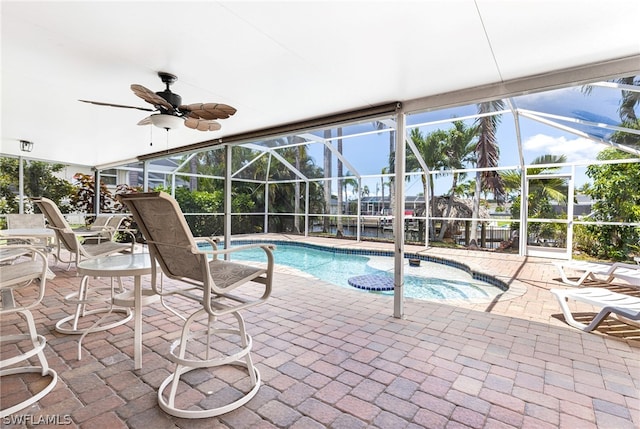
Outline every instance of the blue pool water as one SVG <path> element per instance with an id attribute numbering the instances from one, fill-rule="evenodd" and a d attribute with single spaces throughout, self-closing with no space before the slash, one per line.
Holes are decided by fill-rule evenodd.
<path id="1" fill-rule="evenodd" d="M 353 289 L 348 283 L 348 278 L 369 274 L 393 277 L 394 258 L 387 256 L 363 255 L 336 252 L 329 248 L 308 247 L 277 242 L 274 254 L 275 263 L 291 267 L 333 284 Z M 467 271 L 439 263 L 422 261 L 420 267 L 412 267 L 405 263 L 405 297 L 431 300 L 458 299 L 470 300 L 491 298 L 503 292 L 503 290 L 486 282 L 476 279 Z M 243 260 L 265 262 L 264 251 L 259 248 L 233 253 L 233 261 Z M 392 295 L 394 291 L 377 293 Z"/>

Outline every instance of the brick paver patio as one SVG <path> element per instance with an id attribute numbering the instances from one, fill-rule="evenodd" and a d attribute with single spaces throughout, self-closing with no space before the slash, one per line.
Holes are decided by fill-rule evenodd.
<path id="1" fill-rule="evenodd" d="M 267 303 L 244 313 L 254 343 L 253 358 L 261 373 L 263 385 L 257 395 L 246 406 L 222 416 L 198 420 L 185 420 L 166 415 L 157 404 L 157 388 L 173 367 L 167 357 L 169 345 L 179 334 L 180 320 L 157 303 L 144 309 L 143 368 L 133 370 L 133 321 L 108 331 L 91 333 L 84 339 L 82 361 L 77 359 L 77 336 L 56 333 L 54 324 L 71 310 L 62 297 L 76 290 L 80 279 L 61 264 L 52 267 L 57 277 L 48 283 L 43 305 L 34 312 L 39 332 L 47 337 L 47 357 L 60 378 L 54 390 L 34 406 L 17 414 L 23 419 L 0 421 L 3 427 L 56 427 L 44 421 L 89 429 L 114 428 L 325 428 L 608 428 L 640 428 L 640 329 L 610 318 L 594 333 L 583 333 L 564 324 L 558 304 L 548 289 L 562 286 L 549 259 L 525 258 L 501 253 L 415 247 L 410 249 L 462 262 L 479 271 L 496 276 L 512 285 L 512 293 L 488 303 L 447 303 L 404 299 L 404 319 L 393 318 L 393 297 L 330 285 L 281 267 L 277 273 L 272 297 Z M 231 369 L 193 382 L 201 388 L 188 392 L 191 396 L 218 389 L 221 395 L 231 395 L 237 379 Z M 1 401 L 12 401 L 40 384 L 36 377 L 3 377 Z M 330 245 L 390 249 L 390 244 L 348 242 L 317 238 L 303 239 Z M 14 332 L 17 315 L 2 319 L 3 334 Z M 572 310 L 592 316 L 595 309 L 585 305 L 573 305 Z M 304 240 L 274 234 L 263 238 Z M 185 303 L 170 301 L 177 309 Z"/>

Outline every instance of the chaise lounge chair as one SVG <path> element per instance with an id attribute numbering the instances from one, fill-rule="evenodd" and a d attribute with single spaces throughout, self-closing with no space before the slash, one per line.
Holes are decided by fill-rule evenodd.
<path id="1" fill-rule="evenodd" d="M 557 298 L 567 323 L 571 326 L 584 331 L 589 332 L 596 328 L 609 314 L 613 313 L 633 321 L 640 321 L 640 298 L 615 292 L 602 288 L 583 288 L 581 289 L 551 289 L 550 292 L 554 294 Z M 566 302 L 571 299 L 589 304 L 602 309 L 599 312 L 588 325 L 577 321 L 573 317 Z"/>
<path id="2" fill-rule="evenodd" d="M 635 286 L 640 286 L 640 265 L 621 263 L 607 264 L 572 260 L 568 261 L 553 262 L 558 269 L 562 278 L 563 283 L 575 286 L 581 286 L 585 280 L 589 279 L 609 283 L 616 279 L 624 280 Z M 581 273 L 576 280 L 570 279 L 565 270 L 569 269 Z M 602 276 L 606 279 L 600 279 L 595 276 Z"/>

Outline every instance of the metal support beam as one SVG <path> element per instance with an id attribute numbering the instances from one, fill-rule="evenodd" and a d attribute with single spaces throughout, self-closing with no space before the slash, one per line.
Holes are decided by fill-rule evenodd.
<path id="1" fill-rule="evenodd" d="M 309 228 L 310 218 L 309 214 L 310 194 L 310 186 L 313 184 L 310 182 L 306 182 L 305 191 L 305 215 L 304 220 L 305 218 L 304 235 L 306 237 L 308 237 L 309 233 Z"/>
<path id="2" fill-rule="evenodd" d="M 96 169 L 94 173 L 94 214 L 96 215 L 100 214 L 101 210 L 100 197 L 101 188 L 100 184 L 101 180 L 101 173 L 99 169 Z"/>
<path id="3" fill-rule="evenodd" d="M 143 163 L 143 191 L 148 193 L 149 189 L 149 167 L 150 161 L 146 159 Z"/>
<path id="4" fill-rule="evenodd" d="M 403 318 L 404 314 L 403 304 L 404 286 L 404 221 L 405 179 L 404 181 L 405 171 L 406 145 L 405 140 L 406 136 L 405 131 L 405 115 L 402 110 L 396 114 L 396 121 L 397 125 L 396 134 L 395 179 L 394 183 L 395 187 L 396 201 L 394 209 L 394 238 L 395 242 L 394 267 L 394 318 Z"/>
<path id="5" fill-rule="evenodd" d="M 22 156 L 19 156 L 19 214 L 24 214 L 24 198 L 25 200 L 24 191 L 24 160 Z"/>
<path id="6" fill-rule="evenodd" d="M 224 193 L 224 248 L 227 249 L 231 247 L 231 223 L 232 201 L 232 185 L 231 181 L 232 171 L 232 146 L 227 144 L 225 147 L 225 170 Z M 225 253 L 225 259 L 229 259 L 229 255 Z"/>

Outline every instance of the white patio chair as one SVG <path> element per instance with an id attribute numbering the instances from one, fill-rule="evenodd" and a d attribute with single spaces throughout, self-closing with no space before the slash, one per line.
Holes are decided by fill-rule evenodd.
<path id="1" fill-rule="evenodd" d="M 95 231 L 84 231 L 77 234 L 71 227 L 55 203 L 47 198 L 41 197 L 32 199 L 49 222 L 47 226 L 55 231 L 57 240 L 57 246 L 56 259 L 64 263 L 68 263 L 68 270 L 72 263 L 76 264 L 83 259 L 91 259 L 123 252 L 133 252 L 135 243 L 120 243 L 110 240 L 103 241 L 98 243 L 85 243 L 83 238 L 86 234 L 93 235 L 99 234 Z M 102 288 L 90 288 L 88 281 L 82 280 L 78 292 L 67 295 L 64 301 L 76 305 L 75 313 L 56 322 L 56 330 L 61 333 L 68 334 L 81 334 L 85 331 L 79 326 L 82 317 L 110 311 L 118 313 L 125 313 L 125 318 L 94 329 L 95 330 L 106 330 L 125 323 L 131 319 L 132 315 L 129 309 L 111 309 L 110 297 L 101 296 L 96 293 Z M 60 254 L 63 247 L 70 252 L 71 256 L 68 261 L 63 260 Z M 107 305 L 88 310 L 86 305 L 103 303 Z M 120 292 L 122 292 L 122 284 L 120 283 Z"/>
<path id="2" fill-rule="evenodd" d="M 44 229 L 46 225 L 44 214 L 19 214 L 13 213 L 11 214 L 6 214 L 7 228 L 10 229 L 25 229 L 25 236 L 23 240 L 26 244 L 30 244 L 42 247 L 44 249 L 48 249 L 48 240 L 45 238 L 39 238 L 29 237 L 28 230 L 32 229 L 37 230 Z"/>
<path id="3" fill-rule="evenodd" d="M 17 353 L 3 353 L 0 363 L 0 377 L 5 376 L 32 373 L 36 373 L 49 378 L 48 383 L 43 385 L 38 391 L 25 398 L 14 401 L 9 397 L 3 397 L 0 412 L 0 419 L 23 409 L 38 401 L 52 390 L 57 382 L 57 373 L 49 365 L 43 350 L 46 345 L 45 337 L 38 334 L 33 316 L 30 310 L 39 305 L 45 293 L 46 281 L 55 276 L 48 268 L 46 254 L 34 247 L 21 246 L 0 246 L 10 249 L 18 249 L 29 257 L 23 256 L 12 264 L 0 265 L 0 321 L 5 322 L 10 314 L 16 313 L 23 317 L 27 325 L 27 331 L 23 334 L 7 334 L 7 326 L 0 330 L 0 342 L 10 342 L 16 344 Z M 15 290 L 36 287 L 38 292 L 21 295 L 16 298 Z M 27 361 L 34 356 L 38 362 L 38 366 L 16 366 L 19 362 Z M 9 319 L 11 325 L 15 326 L 14 322 Z M 28 345 L 24 346 L 25 340 Z"/>
<path id="4" fill-rule="evenodd" d="M 47 226 L 55 231 L 58 245 L 56 255 L 56 259 L 64 263 L 69 263 L 69 268 L 72 263 L 77 263 L 83 258 L 95 258 L 125 251 L 133 252 L 135 243 L 118 243 L 110 240 L 97 243 L 90 243 L 84 244 L 83 239 L 84 236 L 98 235 L 97 231 L 84 231 L 77 233 L 73 230 L 55 203 L 47 198 L 42 197 L 34 198 L 32 200 L 44 215 L 48 222 Z M 71 258 L 67 261 L 63 260 L 60 254 L 62 246 L 72 254 Z"/>
<path id="5" fill-rule="evenodd" d="M 555 295 L 559 303 L 566 321 L 569 325 L 586 332 L 594 330 L 611 313 L 621 316 L 632 321 L 640 321 L 640 298 L 616 292 L 603 288 L 582 288 L 580 289 L 551 289 L 550 292 Z M 571 312 L 567 304 L 568 299 L 571 299 L 592 305 L 601 309 L 590 323 L 586 324 L 576 321 Z"/>
<path id="6" fill-rule="evenodd" d="M 609 283 L 617 279 L 621 279 L 626 281 L 635 286 L 640 286 L 640 265 L 628 264 L 619 262 L 612 264 L 597 263 L 582 261 L 571 260 L 567 261 L 558 261 L 553 263 L 559 270 L 563 283 L 575 286 L 580 286 L 588 279 Z M 579 273 L 577 280 L 572 280 L 565 270 L 571 270 Z"/>
<path id="7" fill-rule="evenodd" d="M 171 346 L 169 358 L 176 363 L 174 372 L 161 383 L 158 393 L 159 406 L 167 413 L 182 418 L 203 418 L 215 416 L 234 410 L 248 402 L 258 391 L 260 384 L 260 375 L 251 358 L 252 338 L 245 330 L 245 323 L 240 311 L 264 303 L 271 294 L 273 275 L 273 245 L 265 244 L 248 245 L 218 251 L 214 240 L 205 240 L 211 246 L 208 250 L 199 247 L 175 199 L 163 192 L 122 194 L 117 197 L 128 206 L 148 245 L 150 256 L 155 260 L 166 277 L 180 282 L 182 287 L 163 290 L 155 283 L 158 275 L 156 265 L 152 263 L 152 287 L 161 296 L 174 295 L 190 301 L 195 305 L 192 313 L 186 318 L 180 338 Z M 190 395 L 184 392 L 185 388 L 191 388 L 182 376 L 190 371 L 229 365 L 245 367 L 249 377 L 249 388 L 241 392 L 239 398 L 229 402 L 224 400 L 226 395 L 208 397 L 197 404 L 186 403 Z M 265 252 L 265 265 L 248 265 L 222 260 L 217 257 L 249 248 L 258 248 Z M 199 338 L 203 331 L 196 328 L 193 323 L 202 318 L 207 327 L 204 331 L 204 340 Z M 215 328 L 213 324 L 229 323 L 229 327 Z M 168 394 L 163 393 L 168 386 Z"/>
<path id="8" fill-rule="evenodd" d="M 108 214 L 101 214 L 97 215 L 93 223 L 89 226 L 88 230 L 96 232 L 96 235 L 89 235 L 84 238 L 83 245 L 96 244 L 107 241 L 114 241 L 116 238 L 116 234 L 121 233 L 129 235 L 132 243 L 135 243 L 135 234 L 131 230 L 123 228 L 124 221 L 131 216 L 127 214 L 117 213 L 110 213 Z"/>

